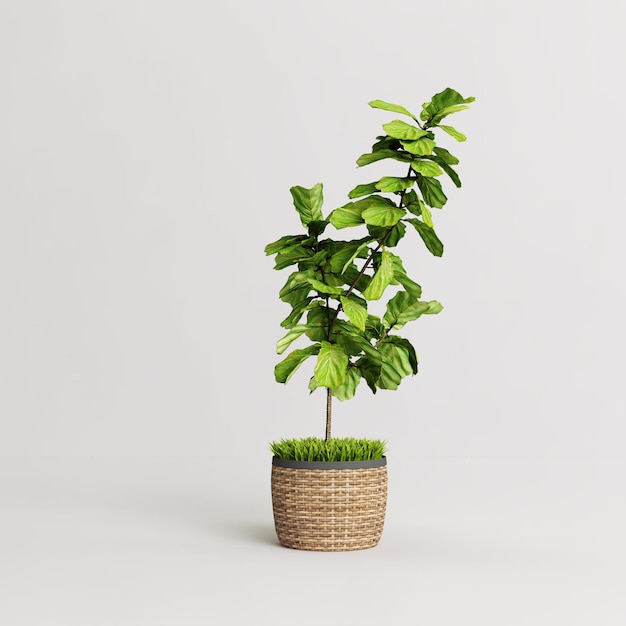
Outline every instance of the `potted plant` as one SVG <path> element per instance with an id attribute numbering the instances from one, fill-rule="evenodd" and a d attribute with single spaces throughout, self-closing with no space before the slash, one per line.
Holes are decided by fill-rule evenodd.
<path id="1" fill-rule="evenodd" d="M 465 98 L 449 87 L 424 104 L 419 116 L 400 106 L 375 99 L 369 106 L 402 115 L 409 120 L 395 119 L 382 125 L 385 134 L 377 137 L 371 151 L 359 157 L 356 165 L 363 166 L 388 158 L 403 165 L 404 172 L 359 185 L 347 194 L 351 201 L 323 216 L 323 186 L 319 183 L 310 188 L 295 186 L 290 189 L 304 233 L 284 236 L 264 248 L 267 255 L 275 255 L 275 270 L 296 266 L 278 296 L 292 308 L 280 325 L 288 331 L 277 343 L 277 352 L 282 355 L 299 338 L 309 339 L 309 345 L 291 351 L 275 368 L 275 381 L 285 384 L 308 358 L 316 357 L 308 390 L 326 389 L 326 437 L 272 442 L 272 502 L 277 535 L 284 547 L 330 551 L 361 549 L 376 546 L 381 536 L 385 515 L 387 488 L 385 444 L 379 440 L 331 438 L 332 399 L 343 401 L 353 398 L 362 378 L 371 391 L 396 390 L 404 377 L 418 373 L 418 360 L 412 343 L 397 332 L 423 315 L 440 313 L 442 306 L 437 300 L 422 300 L 422 288 L 408 274 L 395 248 L 412 228 L 434 256 L 442 256 L 443 246 L 433 227 L 431 208 L 442 209 L 447 200 L 438 177 L 445 173 L 458 188 L 462 183 L 453 167 L 459 160 L 437 142 L 438 129 L 462 142 L 466 136 L 442 121 L 452 114 L 467 108 L 474 98 Z M 335 230 L 359 229 L 358 235 L 351 239 L 337 239 L 324 234 L 330 224 Z M 379 303 L 391 287 L 397 287 L 384 306 Z"/>

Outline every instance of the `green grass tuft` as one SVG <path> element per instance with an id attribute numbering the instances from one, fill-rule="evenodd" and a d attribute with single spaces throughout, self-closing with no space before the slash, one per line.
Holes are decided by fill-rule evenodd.
<path id="1" fill-rule="evenodd" d="M 320 438 L 310 437 L 308 438 L 283 440 L 270 443 L 270 449 L 276 457 L 286 460 L 309 461 L 351 461 L 372 460 L 381 459 L 386 450 L 386 442 L 379 440 L 348 438 L 331 439 L 329 443 Z"/>

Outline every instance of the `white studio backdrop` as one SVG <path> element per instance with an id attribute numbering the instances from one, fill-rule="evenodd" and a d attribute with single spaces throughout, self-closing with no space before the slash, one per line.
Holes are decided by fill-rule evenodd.
<path id="1" fill-rule="evenodd" d="M 409 272 L 445 310 L 406 329 L 418 348 L 421 372 L 395 392 L 372 395 L 363 385 L 354 401 L 335 405 L 335 434 L 384 437 L 395 455 L 520 456 L 620 456 L 626 434 L 623 387 L 624 211 L 621 96 L 618 28 L 622 11 L 617 3 L 506 2 L 386 3 L 358 2 L 41 2 L 3 2 L 0 11 L 0 286 L 0 454 L 92 456 L 238 455 L 267 461 L 269 439 L 323 433 L 323 395 L 308 396 L 306 365 L 286 387 L 273 382 L 274 348 L 287 308 L 276 295 L 288 272 L 276 273 L 263 253 L 265 244 L 300 227 L 287 189 L 324 182 L 327 212 L 345 202 L 348 190 L 394 164 L 357 170 L 354 161 L 394 115 L 370 109 L 366 102 L 379 98 L 414 108 L 448 85 L 477 100 L 453 121 L 468 137 L 466 144 L 450 145 L 461 158 L 462 190 L 448 189 L 450 201 L 434 218 L 447 252 L 434 260 L 413 236 L 398 247 Z"/>

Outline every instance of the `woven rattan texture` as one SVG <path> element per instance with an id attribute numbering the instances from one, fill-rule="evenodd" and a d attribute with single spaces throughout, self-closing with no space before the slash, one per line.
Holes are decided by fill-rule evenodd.
<path id="1" fill-rule="evenodd" d="M 337 470 L 314 470 L 287 468 L 272 466 L 272 496 L 275 525 L 278 538 L 281 544 L 290 548 L 321 551 L 341 551 L 356 550 L 374 547 L 380 540 L 384 523 L 387 495 L 387 467 Z"/>

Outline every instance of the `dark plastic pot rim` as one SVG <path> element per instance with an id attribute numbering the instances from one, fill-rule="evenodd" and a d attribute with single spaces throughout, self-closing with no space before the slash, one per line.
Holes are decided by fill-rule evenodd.
<path id="1" fill-rule="evenodd" d="M 280 459 L 275 456 L 272 459 L 272 465 L 285 468 L 302 469 L 330 470 L 335 469 L 364 469 L 381 467 L 387 465 L 386 457 L 374 460 L 335 462 L 317 461 L 300 461 Z"/>

